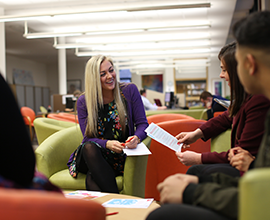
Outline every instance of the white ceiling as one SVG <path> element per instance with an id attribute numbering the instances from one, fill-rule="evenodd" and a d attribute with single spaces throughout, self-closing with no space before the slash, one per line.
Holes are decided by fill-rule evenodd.
<path id="1" fill-rule="evenodd" d="M 187 1 L 181 0 L 146 0 L 142 1 L 130 0 L 25 0 L 0 0 L 0 9 L 3 8 L 4 12 L 3 16 L 20 15 L 34 15 L 88 12 L 112 10 L 122 10 L 132 8 L 168 5 L 211 3 L 211 8 L 158 10 L 133 12 L 114 12 L 83 14 L 75 16 L 68 15 L 62 16 L 57 16 L 47 19 L 38 18 L 27 21 L 28 28 L 30 33 L 64 31 L 73 32 L 77 30 L 92 31 L 109 31 L 136 28 L 140 28 L 147 29 L 151 27 L 157 27 L 180 26 L 193 24 L 209 24 L 211 28 L 202 28 L 183 30 L 178 29 L 170 30 L 147 31 L 135 33 L 127 33 L 123 34 L 111 33 L 87 36 L 71 37 L 65 37 L 65 43 L 72 44 L 76 43 L 78 40 L 83 41 L 88 40 L 92 45 L 88 48 L 77 50 L 82 51 L 91 51 L 95 53 L 107 53 L 111 55 L 115 52 L 121 52 L 130 51 L 130 56 L 136 54 L 145 61 L 158 55 L 159 50 L 155 49 L 158 44 L 171 43 L 163 48 L 164 56 L 164 60 L 170 57 L 174 59 L 192 57 L 207 58 L 216 57 L 219 50 L 226 42 L 232 19 L 235 13 L 236 0 L 191 0 Z M 24 21 L 18 21 L 14 22 L 6 22 L 6 53 L 11 55 L 46 63 L 58 62 L 57 49 L 53 48 L 54 38 L 34 39 L 27 39 L 23 37 L 24 31 Z M 238 19 L 246 15 L 253 4 L 253 0 L 238 0 L 237 7 L 239 10 L 236 17 Z M 90 57 L 77 57 L 75 54 L 75 49 L 67 49 L 67 61 L 87 60 Z M 204 42 L 200 42 L 200 48 L 195 47 L 197 40 L 190 45 L 185 41 L 185 45 L 182 46 L 183 38 L 193 39 L 194 38 L 203 38 Z M 141 49 L 139 44 L 134 44 L 138 41 L 146 42 Z M 197 50 L 197 54 L 190 54 L 193 50 Z M 141 50 L 145 53 L 149 55 L 142 55 Z M 153 48 L 148 48 L 153 44 Z M 100 51 L 95 52 L 96 49 Z"/>

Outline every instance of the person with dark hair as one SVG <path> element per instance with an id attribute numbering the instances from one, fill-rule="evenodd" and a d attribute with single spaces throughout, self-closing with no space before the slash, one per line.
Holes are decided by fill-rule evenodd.
<path id="1" fill-rule="evenodd" d="M 231 89 L 231 104 L 228 109 L 223 114 L 208 121 L 192 132 L 182 132 L 175 137 L 182 143 L 184 148 L 189 146 L 192 143 L 201 138 L 205 141 L 220 134 L 221 133 L 232 127 L 231 136 L 231 149 L 226 152 L 216 153 L 218 152 L 211 152 L 197 153 L 192 151 L 178 152 L 176 154 L 181 162 L 185 165 L 195 165 L 188 169 L 187 174 L 199 175 L 204 174 L 209 174 L 217 172 L 223 172 L 226 174 L 234 176 L 240 176 L 242 171 L 230 165 L 230 160 L 235 151 L 234 147 L 240 147 L 245 150 L 249 151 L 252 156 L 256 157 L 264 131 L 264 129 L 261 125 L 265 118 L 267 112 L 270 106 L 269 100 L 264 95 L 250 95 L 245 92 L 243 87 L 240 82 L 237 73 L 237 64 L 235 57 L 236 43 L 234 42 L 223 47 L 218 56 L 221 62 L 221 72 L 220 77 L 226 80 Z"/>
<path id="2" fill-rule="evenodd" d="M 1 154 L 2 156 L 0 162 L 2 168 L 0 172 L 0 187 L 8 188 L 29 189 L 34 189 L 61 192 L 59 188 L 50 183 L 48 179 L 43 175 L 35 171 L 35 165 L 36 163 L 35 156 L 29 135 L 27 131 L 21 114 L 19 108 L 17 104 L 14 96 L 10 88 L 0 73 L 0 92 L 5 95 L 1 98 L 5 105 L 0 107 L 1 123 L 0 129 L 1 137 Z M 14 136 L 18 141 L 20 142 L 14 141 Z"/>
<path id="3" fill-rule="evenodd" d="M 196 176 L 181 174 L 177 174 L 169 177 L 162 183 L 158 185 L 158 190 L 160 191 L 161 203 L 166 204 L 155 210 L 147 217 L 147 220 L 163 220 L 167 219 L 174 220 L 182 219 L 186 220 L 201 219 L 209 219 L 222 220 L 237 219 L 238 215 L 238 184 L 239 178 L 236 178 L 222 174 L 218 173 L 207 176 Z M 238 65 L 237 67 L 239 78 L 248 94 L 263 94 L 270 100 L 270 57 L 269 53 L 270 49 L 270 43 L 269 39 L 270 33 L 270 11 L 264 11 L 262 12 L 255 12 L 236 23 L 233 29 L 233 33 L 237 41 L 236 58 Z M 270 131 L 269 127 L 270 121 L 270 112 L 269 110 L 265 123 L 266 128 L 258 154 L 255 160 L 254 169 L 262 167 L 270 167 L 270 148 L 269 150 Z M 252 161 L 251 156 L 247 151 L 243 150 L 232 156 L 231 162 L 237 156 L 235 166 L 249 167 Z"/>
<path id="4" fill-rule="evenodd" d="M 141 97 L 145 110 L 163 110 L 168 108 L 165 106 L 157 106 L 152 104 L 146 97 L 146 91 L 145 89 L 141 89 L 140 91 Z"/>
<path id="5" fill-rule="evenodd" d="M 219 104 L 214 100 L 216 98 L 222 100 L 228 101 L 228 100 L 222 97 L 217 95 L 213 95 L 209 92 L 207 91 L 203 91 L 200 96 L 200 100 L 203 104 L 204 107 L 208 109 L 207 112 L 208 120 L 212 118 L 213 118 L 215 112 L 222 112 L 227 110 L 226 108 Z"/>

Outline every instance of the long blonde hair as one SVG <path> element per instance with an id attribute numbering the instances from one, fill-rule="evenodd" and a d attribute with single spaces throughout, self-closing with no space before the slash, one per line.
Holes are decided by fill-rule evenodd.
<path id="1" fill-rule="evenodd" d="M 87 124 L 85 134 L 88 137 L 98 137 L 98 125 L 97 127 L 98 119 L 98 108 L 102 109 L 104 104 L 102 94 L 102 88 L 100 78 L 100 65 L 106 60 L 110 62 L 113 66 L 113 61 L 109 58 L 105 56 L 101 55 L 97 55 L 88 60 L 85 70 L 85 96 L 86 106 L 88 113 Z M 126 121 L 125 117 L 126 113 L 126 108 L 124 103 L 122 102 L 119 84 L 115 77 L 115 87 L 113 91 L 115 101 L 119 115 L 121 127 L 124 135 L 125 135 Z"/>

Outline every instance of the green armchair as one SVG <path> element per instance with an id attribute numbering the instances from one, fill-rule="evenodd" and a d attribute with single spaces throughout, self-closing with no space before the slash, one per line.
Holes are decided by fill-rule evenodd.
<path id="1" fill-rule="evenodd" d="M 80 144 L 83 138 L 79 126 L 74 126 L 69 128 L 64 129 L 55 133 L 42 142 L 35 152 L 37 163 L 37 169 L 42 173 L 48 177 L 51 182 L 59 187 L 64 190 L 85 190 L 85 181 L 86 175 L 80 173 L 76 179 L 70 176 L 69 171 L 67 166 L 67 162 L 71 154 Z M 124 175 L 116 177 L 116 180 L 118 187 L 120 193 L 135 196 L 144 197 L 144 195 L 146 168 L 148 156 L 131 156 L 126 159 L 124 170 Z M 143 142 L 149 148 L 151 142 L 151 138 L 147 137 Z"/>
<path id="2" fill-rule="evenodd" d="M 239 220 L 253 220 L 266 219 L 270 219 L 270 213 L 269 204 L 270 192 L 269 188 L 270 178 L 270 168 L 259 168 L 248 171 L 240 180 L 239 187 Z"/>
<path id="3" fill-rule="evenodd" d="M 39 144 L 40 144 L 48 137 L 54 133 L 60 130 L 77 125 L 76 123 L 69 122 L 52 119 L 51 118 L 39 117 L 41 118 L 36 118 L 34 121 L 34 127 L 38 143 Z"/>
<path id="4" fill-rule="evenodd" d="M 215 152 L 214 151 L 219 153 L 221 152 L 228 151 L 231 147 L 231 129 L 229 129 L 227 130 L 215 137 L 211 139 L 211 152 Z"/>

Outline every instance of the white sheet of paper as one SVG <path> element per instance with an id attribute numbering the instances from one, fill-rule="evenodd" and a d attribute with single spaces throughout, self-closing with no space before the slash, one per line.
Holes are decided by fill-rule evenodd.
<path id="1" fill-rule="evenodd" d="M 148 208 L 149 206 L 153 201 L 153 199 L 112 199 L 102 204 L 105 207 L 125 208 Z"/>
<path id="2" fill-rule="evenodd" d="M 80 190 L 76 190 L 78 191 L 68 192 L 70 193 L 65 193 L 65 197 L 68 198 L 87 198 L 85 197 L 96 198 L 101 197 L 107 195 L 108 195 L 108 193 L 104 193 L 96 191 L 92 191 Z"/>
<path id="3" fill-rule="evenodd" d="M 178 140 L 173 136 L 163 129 L 161 128 L 157 125 L 153 123 L 152 123 L 146 128 L 145 132 L 146 132 L 148 136 L 162 144 L 171 149 L 177 152 L 181 151 L 181 148 L 183 144 L 177 144 Z"/>
<path id="4" fill-rule="evenodd" d="M 126 149 L 128 148 L 123 149 L 124 153 L 126 153 L 127 156 L 134 156 L 147 155 L 151 154 L 151 153 L 147 147 L 142 141 L 140 144 L 139 143 L 135 149 Z"/>

